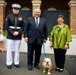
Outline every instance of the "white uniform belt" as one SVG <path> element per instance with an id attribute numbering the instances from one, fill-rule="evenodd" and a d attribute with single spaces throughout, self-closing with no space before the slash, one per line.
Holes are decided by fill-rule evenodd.
<path id="1" fill-rule="evenodd" d="M 15 29 L 15 27 L 14 26 L 10 26 L 10 28 Z M 16 27 L 16 29 L 21 29 L 21 27 Z"/>

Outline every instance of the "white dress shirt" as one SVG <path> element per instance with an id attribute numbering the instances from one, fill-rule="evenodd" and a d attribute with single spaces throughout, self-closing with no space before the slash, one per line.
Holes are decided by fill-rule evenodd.
<path id="1" fill-rule="evenodd" d="M 39 26 L 40 17 L 38 17 L 38 24 Z M 36 16 L 35 18 L 35 23 L 36 21 Z"/>

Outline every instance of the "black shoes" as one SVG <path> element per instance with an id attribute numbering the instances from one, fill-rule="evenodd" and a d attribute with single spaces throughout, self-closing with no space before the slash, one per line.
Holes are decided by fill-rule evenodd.
<path id="1" fill-rule="evenodd" d="M 27 67 L 29 68 L 27 69 L 31 71 L 32 69 L 32 65 L 30 65 Z"/>
<path id="2" fill-rule="evenodd" d="M 33 66 L 37 69 L 40 69 L 39 65 L 35 65 Z"/>
<path id="3" fill-rule="evenodd" d="M 63 69 L 59 69 L 59 72 L 63 72 L 65 70 Z"/>
<path id="4" fill-rule="evenodd" d="M 29 65 L 28 68 L 28 70 L 32 71 L 31 70 L 33 69 L 32 65 Z M 37 69 L 40 69 L 39 65 L 35 65 L 33 66 Z"/>
<path id="5" fill-rule="evenodd" d="M 55 68 L 55 71 L 59 71 L 59 68 Z"/>
<path id="6" fill-rule="evenodd" d="M 7 68 L 10 69 L 12 68 L 12 65 L 7 65 Z M 15 68 L 20 68 L 20 65 L 18 64 L 13 66 L 17 67 Z"/>
<path id="7" fill-rule="evenodd" d="M 12 68 L 12 65 L 7 65 L 7 68 L 10 69 Z"/>
<path id="8" fill-rule="evenodd" d="M 64 69 L 56 68 L 55 71 L 62 72 L 64 71 Z"/>
<path id="9" fill-rule="evenodd" d="M 13 66 L 17 67 L 15 68 L 20 68 L 20 65 L 18 64 Z"/>

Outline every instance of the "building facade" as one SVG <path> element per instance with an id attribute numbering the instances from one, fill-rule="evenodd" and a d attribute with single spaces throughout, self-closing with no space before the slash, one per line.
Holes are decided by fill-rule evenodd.
<path id="1" fill-rule="evenodd" d="M 76 0 L 58 0 L 58 2 L 55 0 L 15 0 L 9 1 L 11 0 L 0 0 L 0 25 L 2 29 L 3 29 L 3 28 L 5 17 L 6 10 L 11 10 L 11 4 L 13 3 L 17 3 L 21 4 L 22 8 L 29 8 L 27 9 L 32 10 L 32 16 L 33 14 L 33 10 L 36 8 L 40 8 L 42 10 L 56 9 L 57 10 L 68 10 L 69 11 L 69 15 L 70 19 L 69 17 L 70 26 L 70 30 L 72 35 L 75 35 L 76 33 Z"/>
<path id="2" fill-rule="evenodd" d="M 31 10 L 32 12 L 32 16 L 33 14 L 33 10 L 36 8 L 40 8 L 42 10 L 47 10 L 45 11 L 50 10 L 65 10 L 69 11 L 69 18 L 70 30 L 73 38 L 71 43 L 70 44 L 70 48 L 67 53 L 68 54 L 72 55 L 76 55 L 76 49 L 75 51 L 76 47 L 75 44 L 76 46 L 76 0 L 58 0 L 58 3 L 57 0 L 0 0 L 0 26 L 3 30 L 4 23 L 5 21 L 6 11 L 8 10 L 12 10 L 11 5 L 14 3 L 19 3 L 22 7 L 21 11 L 22 10 Z M 24 40 L 22 40 L 21 51 L 23 52 L 28 52 L 27 51 L 27 50 L 26 48 L 26 51 L 25 50 L 26 47 L 27 49 L 27 47 L 24 46 L 26 46 L 26 42 L 25 44 Z M 48 45 L 49 45 L 49 41 L 47 41 L 46 44 L 47 48 L 46 46 L 47 50 L 47 53 L 51 53 L 50 52 L 50 49 Z M 51 52 L 52 54 L 53 52 L 54 51 Z M 6 45 L 5 46 L 6 48 Z"/>

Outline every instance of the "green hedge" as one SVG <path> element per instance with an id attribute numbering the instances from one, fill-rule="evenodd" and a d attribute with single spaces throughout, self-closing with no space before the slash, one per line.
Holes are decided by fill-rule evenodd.
<path id="1" fill-rule="evenodd" d="M 7 31 L 4 30 L 3 33 L 4 36 L 7 37 Z"/>

